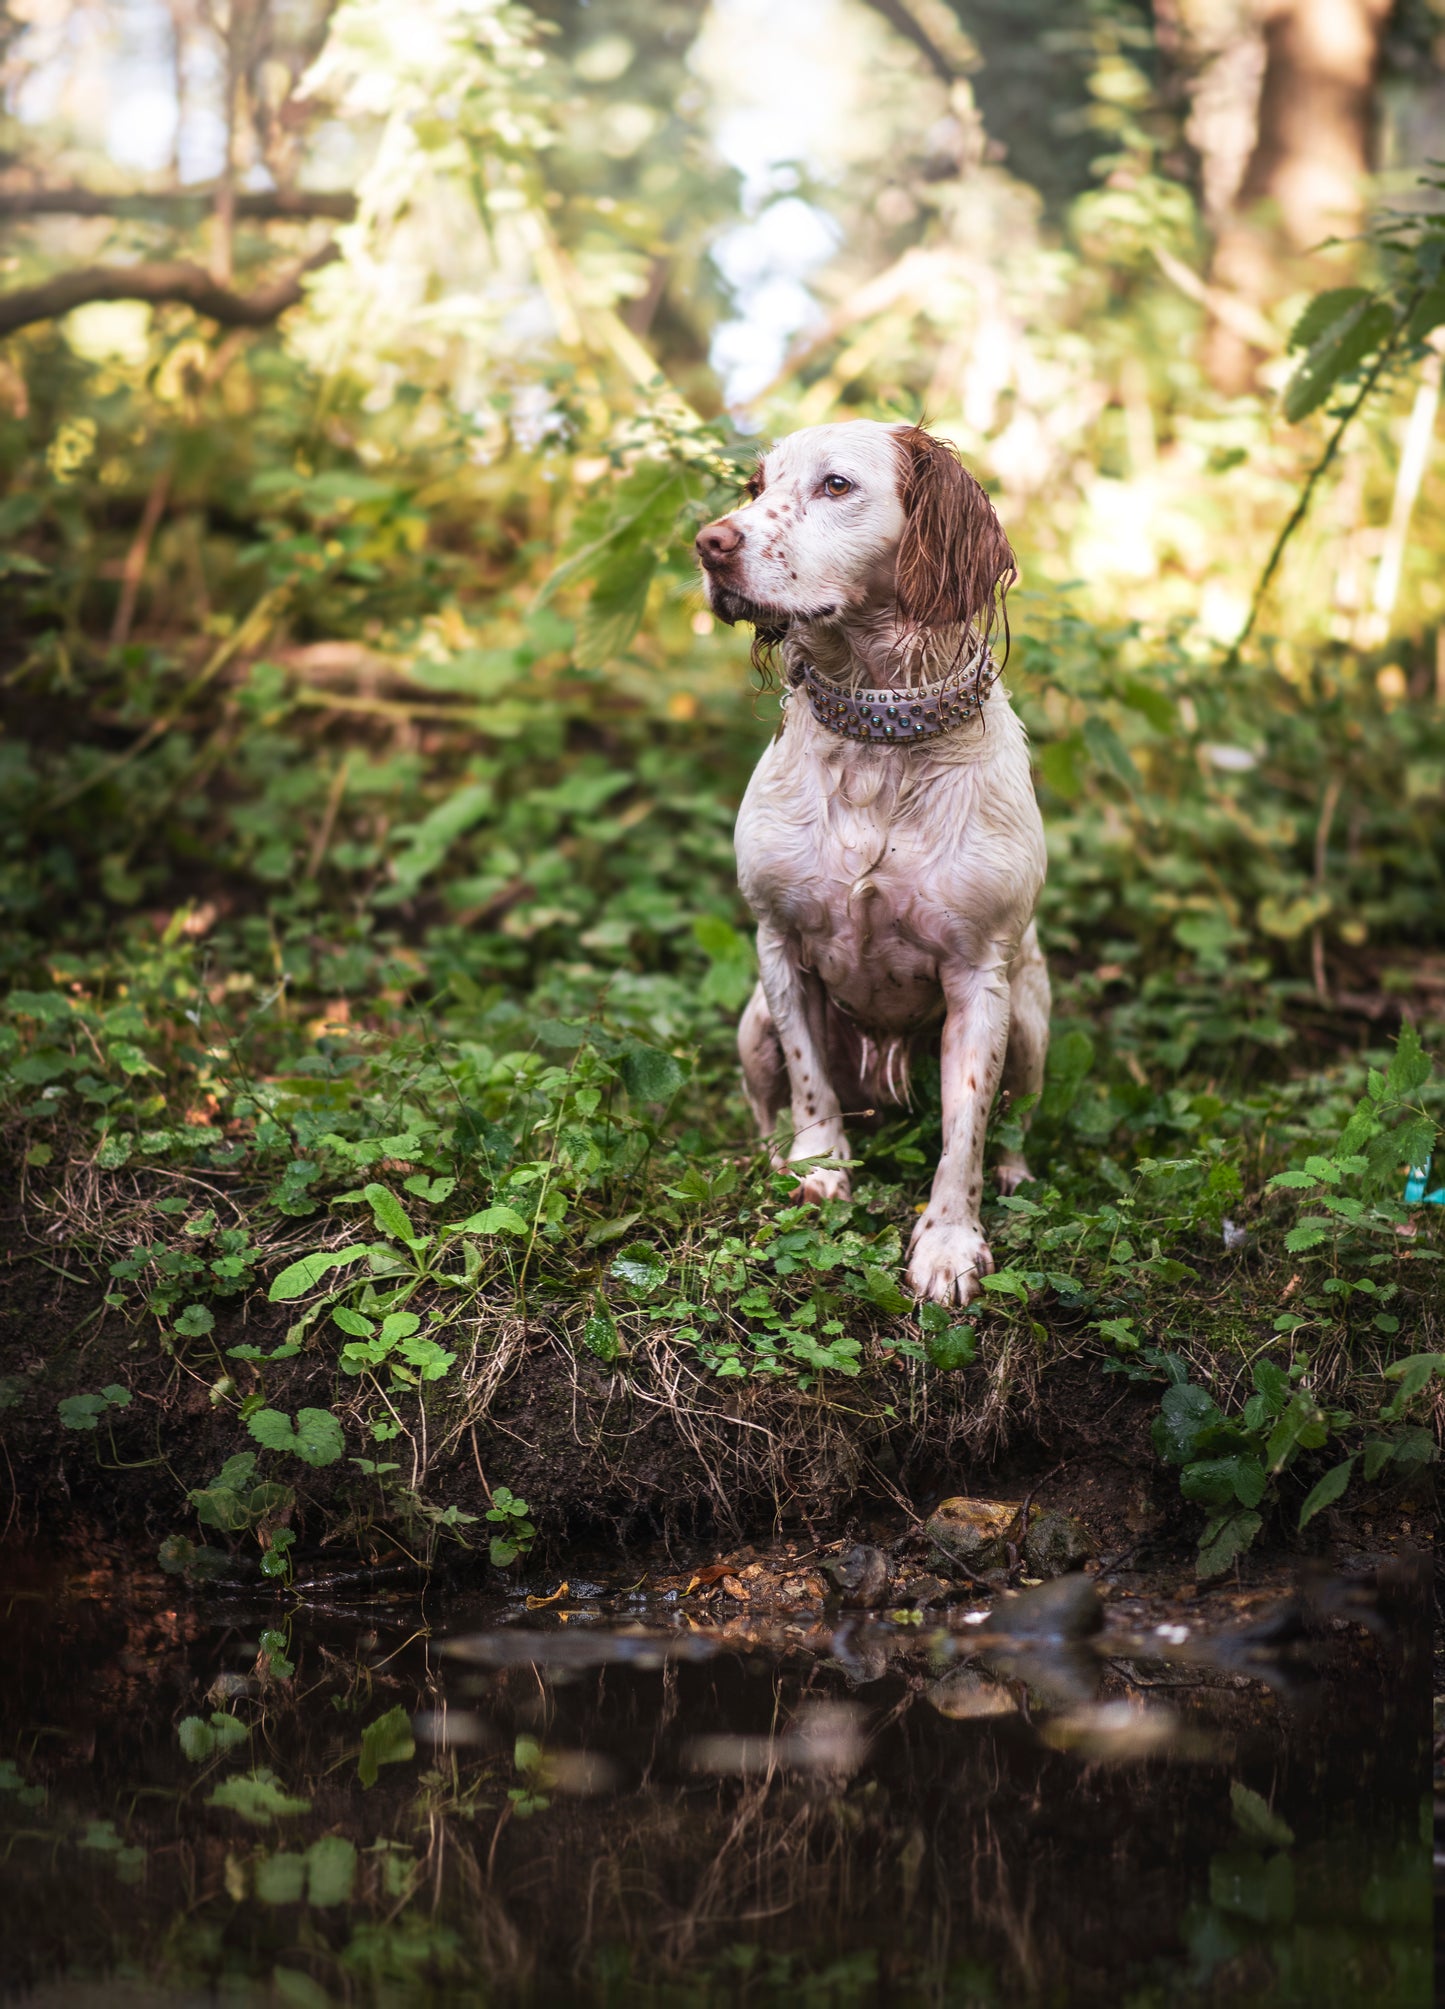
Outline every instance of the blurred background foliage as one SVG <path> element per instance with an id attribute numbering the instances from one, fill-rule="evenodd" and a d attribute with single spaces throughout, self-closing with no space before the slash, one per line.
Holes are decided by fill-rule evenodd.
<path id="1" fill-rule="evenodd" d="M 1427 164 L 1445 152 L 1445 9 L 1440 0 L 789 0 L 542 0 L 10 0 L 1 41 L 0 763 L 11 1111 L 102 1169 L 187 1149 L 222 1168 L 249 1150 L 320 1163 L 319 1131 L 268 1132 L 227 1054 L 261 1077 L 301 1049 L 365 1056 L 384 1132 L 394 1047 L 424 1023 L 507 1050 L 544 1019 L 605 1011 L 612 1027 L 694 1059 L 716 1097 L 692 1154 L 742 1148 L 730 1029 L 752 967 L 731 871 L 730 816 L 776 711 L 696 592 L 689 543 L 767 436 L 842 415 L 921 417 L 958 443 L 992 491 L 1022 560 L 1010 680 L 1033 735 L 1052 858 L 1043 925 L 1060 984 L 1052 1139 L 1061 1166 L 1222 1137 L 1255 1183 L 1301 1140 L 1334 1135 L 1401 1015 L 1428 1030 L 1445 1012 L 1445 509 L 1438 455 L 1439 327 L 1415 311 L 1441 274 L 1440 193 Z M 1346 406 L 1367 388 L 1239 649 L 1265 557 Z M 906 1206 L 924 1154 L 910 1130 L 878 1207 Z M 1279 397 L 1305 355 L 1321 397 L 1292 423 Z"/>

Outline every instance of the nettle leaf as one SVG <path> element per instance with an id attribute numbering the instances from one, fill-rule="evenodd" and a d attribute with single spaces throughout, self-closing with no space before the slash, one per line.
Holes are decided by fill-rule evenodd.
<path id="1" fill-rule="evenodd" d="M 1153 1424 L 1152 1435 L 1156 1452 L 1168 1462 L 1184 1465 L 1192 1460 L 1203 1436 L 1223 1423 L 1223 1416 L 1216 1402 L 1206 1391 L 1192 1384 L 1174 1384 L 1166 1390 L 1161 1401 L 1161 1413 Z"/>
<path id="2" fill-rule="evenodd" d="M 248 1419 L 247 1426 L 254 1438 L 266 1448 L 294 1454 L 313 1467 L 326 1466 L 339 1460 L 344 1455 L 344 1436 L 341 1424 L 332 1411 L 315 1408 L 302 1408 L 294 1424 L 283 1412 L 263 1408 Z"/>
<path id="3" fill-rule="evenodd" d="M 624 1049 L 618 1061 L 618 1072 L 629 1095 L 634 1101 L 666 1103 L 683 1086 L 685 1071 L 674 1056 L 658 1048 L 637 1044 Z"/>
<path id="4" fill-rule="evenodd" d="M 925 1350 L 930 1364 L 940 1371 L 954 1371 L 970 1364 L 974 1359 L 976 1348 L 975 1328 L 966 1324 L 957 1324 L 926 1333 Z"/>
<path id="5" fill-rule="evenodd" d="M 1185 1498 L 1215 1508 L 1224 1507 L 1233 1500 L 1247 1507 L 1257 1507 L 1265 1491 L 1267 1475 L 1259 1460 L 1246 1454 L 1235 1454 L 1230 1456 L 1194 1462 L 1184 1467 L 1180 1476 L 1181 1492 Z"/>
<path id="6" fill-rule="evenodd" d="M 358 1765 L 358 1776 L 363 1787 L 368 1789 L 376 1783 L 380 1766 L 386 1764 L 403 1762 L 412 1758 L 416 1747 L 407 1710 L 398 1704 L 363 1730 Z"/>
<path id="7" fill-rule="evenodd" d="M 1386 1075 L 1386 1089 L 1393 1097 L 1403 1100 L 1425 1085 L 1432 1072 L 1432 1060 L 1422 1046 L 1418 1033 L 1413 1026 L 1407 1023 L 1402 1026 Z"/>
<path id="8" fill-rule="evenodd" d="M 1317 1513 L 1341 1497 L 1349 1483 L 1358 1454 L 1352 1455 L 1323 1475 L 1307 1496 L 1301 1508 L 1298 1526 L 1302 1530 Z"/>
<path id="9" fill-rule="evenodd" d="M 1256 1512 L 1240 1510 L 1213 1519 L 1207 1525 L 1199 1547 L 1197 1567 L 1199 1578 L 1203 1580 L 1222 1574 L 1253 1542 L 1262 1527 L 1262 1517 Z"/>
<path id="10" fill-rule="evenodd" d="M 298 1299 L 311 1291 L 322 1278 L 335 1269 L 349 1265 L 368 1253 L 366 1245 L 354 1244 L 337 1251 L 317 1251 L 288 1266 L 273 1281 L 268 1292 L 268 1301 L 283 1302 Z"/>

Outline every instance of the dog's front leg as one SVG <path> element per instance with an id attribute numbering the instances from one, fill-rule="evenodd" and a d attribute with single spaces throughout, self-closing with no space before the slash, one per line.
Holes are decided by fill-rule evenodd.
<path id="1" fill-rule="evenodd" d="M 758 928 L 759 975 L 787 1070 L 794 1132 L 787 1162 L 824 1157 L 839 1163 L 816 1167 L 800 1179 L 800 1198 L 811 1201 L 850 1197 L 850 1181 L 842 1163 L 850 1157 L 839 1100 L 828 1072 L 824 992 L 816 974 L 802 967 L 795 942 L 764 921 Z"/>
<path id="2" fill-rule="evenodd" d="M 1008 1037 L 1010 1004 L 1006 972 L 1002 966 L 986 969 L 944 969 L 941 974 L 947 1005 L 941 1048 L 943 1150 L 928 1203 L 911 1238 L 908 1278 L 916 1297 L 944 1304 L 966 1303 L 981 1290 L 981 1279 L 995 1268 L 981 1225 L 982 1162 L 987 1123 L 1001 1075 Z"/>

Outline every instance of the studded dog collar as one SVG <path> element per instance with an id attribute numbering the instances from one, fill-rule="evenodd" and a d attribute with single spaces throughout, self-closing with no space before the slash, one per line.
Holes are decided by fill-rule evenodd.
<path id="1" fill-rule="evenodd" d="M 963 667 L 935 684 L 899 688 L 851 689 L 826 679 L 808 662 L 797 663 L 790 672 L 790 685 L 806 692 L 815 719 L 824 727 L 850 739 L 902 744 L 938 736 L 960 727 L 977 714 L 1001 671 L 984 645 L 980 644 Z"/>

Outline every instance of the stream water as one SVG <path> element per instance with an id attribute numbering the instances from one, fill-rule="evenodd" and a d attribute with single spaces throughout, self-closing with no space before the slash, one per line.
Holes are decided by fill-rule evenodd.
<path id="1" fill-rule="evenodd" d="M 762 1554 L 738 1574 L 656 1565 L 505 1597 L 346 1571 L 281 1592 L 8 1558 L 0 1731 L 0 2000 L 30 2005 L 566 2004 L 1048 2005 L 1303 2004 L 1423 2009 L 1431 1997 L 1424 1572 L 1402 1562 L 1243 1593 L 1176 1596 L 1144 1577 L 1076 1578 L 925 1612 L 850 1613 L 824 1601 L 805 1557 Z"/>

